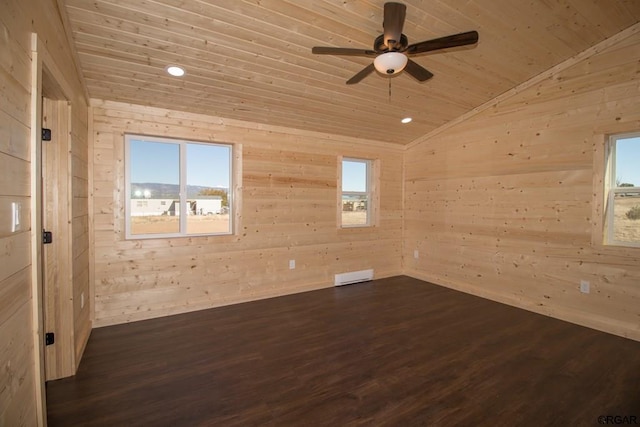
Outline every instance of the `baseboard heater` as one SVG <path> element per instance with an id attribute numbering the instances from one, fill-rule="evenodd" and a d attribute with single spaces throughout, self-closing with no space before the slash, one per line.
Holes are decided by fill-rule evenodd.
<path id="1" fill-rule="evenodd" d="M 364 270 L 344 273 L 335 275 L 335 286 L 340 286 L 358 283 L 373 280 L 374 271 L 373 269 Z"/>

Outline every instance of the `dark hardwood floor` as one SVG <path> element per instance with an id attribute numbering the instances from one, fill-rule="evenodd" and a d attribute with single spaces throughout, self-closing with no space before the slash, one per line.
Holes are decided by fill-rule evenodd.
<path id="1" fill-rule="evenodd" d="M 397 277 L 344 287 L 334 288 L 93 330 L 77 376 L 47 383 L 48 426 L 336 426 L 385 425 L 474 426 L 483 425 L 566 426 L 599 425 L 599 416 L 634 417 L 640 425 L 640 343 L 502 305 L 407 277 Z"/>

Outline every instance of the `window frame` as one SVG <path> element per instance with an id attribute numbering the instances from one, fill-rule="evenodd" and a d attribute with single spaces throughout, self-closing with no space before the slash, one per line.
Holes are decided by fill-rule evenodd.
<path id="1" fill-rule="evenodd" d="M 125 240 L 169 238 L 230 236 L 234 234 L 236 210 L 235 203 L 235 188 L 236 148 L 233 143 L 209 142 L 168 137 L 160 137 L 129 133 L 125 133 L 124 137 L 125 197 L 124 213 L 125 217 Z M 147 142 L 173 144 L 178 146 L 179 164 L 179 201 L 178 206 L 180 210 L 179 219 L 179 231 L 175 233 L 131 234 L 131 226 L 132 210 L 131 205 L 132 201 L 131 186 L 131 140 Z M 188 216 L 186 207 L 188 198 L 187 189 L 187 145 L 200 145 L 225 147 L 229 149 L 228 163 L 229 167 L 229 183 L 227 196 L 228 202 L 229 227 L 227 232 L 205 233 L 187 233 L 187 226 Z"/>
<path id="2" fill-rule="evenodd" d="M 640 138 L 640 131 L 609 134 L 606 140 L 605 155 L 605 175 L 603 180 L 604 186 L 604 206 L 603 213 L 604 217 L 603 226 L 603 244 L 607 246 L 616 246 L 636 248 L 640 248 L 640 242 L 619 241 L 615 239 L 614 225 L 615 216 L 614 212 L 615 208 L 615 195 L 620 194 L 635 193 L 640 198 L 640 187 L 636 186 L 632 187 L 619 187 L 617 184 L 616 170 L 617 142 L 620 140 L 634 138 Z"/>
<path id="3" fill-rule="evenodd" d="M 340 170 L 338 186 L 339 190 L 338 195 L 338 220 L 339 228 L 344 229 L 352 229 L 372 227 L 376 225 L 375 210 L 375 204 L 377 200 L 376 193 L 377 184 L 374 181 L 374 169 L 376 169 L 376 160 L 356 157 L 339 157 Z M 367 205 L 366 214 L 367 222 L 364 224 L 343 224 L 342 218 L 343 206 L 343 197 L 346 195 L 356 196 L 363 195 L 367 196 Z M 344 161 L 359 163 L 364 163 L 366 166 L 366 179 L 365 184 L 366 188 L 364 192 L 354 191 L 343 191 L 343 183 Z"/>

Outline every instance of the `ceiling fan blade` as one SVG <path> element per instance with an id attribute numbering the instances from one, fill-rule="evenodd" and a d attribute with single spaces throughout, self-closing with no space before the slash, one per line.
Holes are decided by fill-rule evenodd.
<path id="1" fill-rule="evenodd" d="M 338 55 L 349 56 L 376 56 L 377 54 L 374 50 L 358 49 L 350 48 L 328 47 L 312 47 L 312 54 Z"/>
<path id="2" fill-rule="evenodd" d="M 417 80 L 421 82 L 425 81 L 433 77 L 432 73 L 420 65 L 410 59 L 409 58 L 404 70 Z"/>
<path id="3" fill-rule="evenodd" d="M 467 45 L 477 43 L 478 39 L 478 35 L 477 31 L 470 31 L 468 32 L 462 33 L 426 41 L 416 43 L 407 47 L 406 53 L 412 55 L 443 49 Z"/>
<path id="4" fill-rule="evenodd" d="M 373 62 L 366 67 L 346 82 L 347 85 L 350 85 L 355 84 L 359 82 L 374 71 L 375 69 Z"/>
<path id="5" fill-rule="evenodd" d="M 392 2 L 384 3 L 384 18 L 383 22 L 384 34 L 384 43 L 389 49 L 393 49 L 395 44 L 400 44 L 406 13 L 406 7 L 404 4 Z"/>

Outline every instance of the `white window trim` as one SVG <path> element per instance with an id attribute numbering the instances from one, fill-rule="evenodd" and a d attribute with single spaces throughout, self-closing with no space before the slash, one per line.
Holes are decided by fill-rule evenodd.
<path id="1" fill-rule="evenodd" d="M 615 206 L 614 199 L 616 194 L 625 193 L 637 193 L 640 197 L 640 187 L 617 187 L 615 170 L 616 160 L 616 144 L 618 140 L 632 138 L 640 137 L 640 132 L 631 132 L 609 135 L 605 152 L 606 158 L 606 169 L 607 179 L 605 179 L 605 223 L 605 245 L 614 246 L 635 247 L 640 248 L 640 242 L 632 242 L 615 240 L 614 225 L 614 212 Z"/>
<path id="2" fill-rule="evenodd" d="M 372 218 L 374 210 L 373 208 L 374 200 L 373 188 L 374 186 L 372 182 L 373 176 L 372 170 L 374 166 L 374 161 L 370 159 L 346 157 L 342 157 L 340 160 L 340 169 L 341 169 L 339 186 L 340 190 L 339 197 L 339 221 L 340 227 L 345 229 L 371 227 L 375 222 Z M 367 207 L 366 214 L 367 222 L 364 224 L 356 224 L 344 225 L 342 222 L 342 201 L 344 195 L 357 196 L 365 195 L 367 198 Z M 362 163 L 366 164 L 366 188 L 364 192 L 350 191 L 343 191 L 342 188 L 343 174 L 342 170 L 344 161 Z"/>
<path id="3" fill-rule="evenodd" d="M 234 221 L 235 217 L 234 200 L 235 189 L 234 176 L 234 168 L 236 164 L 233 144 L 206 142 L 165 137 L 157 137 L 135 134 L 125 134 L 125 239 L 129 240 L 209 236 L 226 236 L 234 234 Z M 180 163 L 179 192 L 180 202 L 179 228 L 180 232 L 176 233 L 136 234 L 131 234 L 131 185 L 130 144 L 131 140 L 150 142 L 177 144 L 179 148 Z M 229 231 L 220 233 L 196 233 L 192 234 L 186 233 L 187 225 L 186 203 L 187 195 L 187 186 L 186 149 L 188 144 L 212 145 L 230 147 L 229 164 L 229 186 L 227 195 L 229 210 Z"/>

